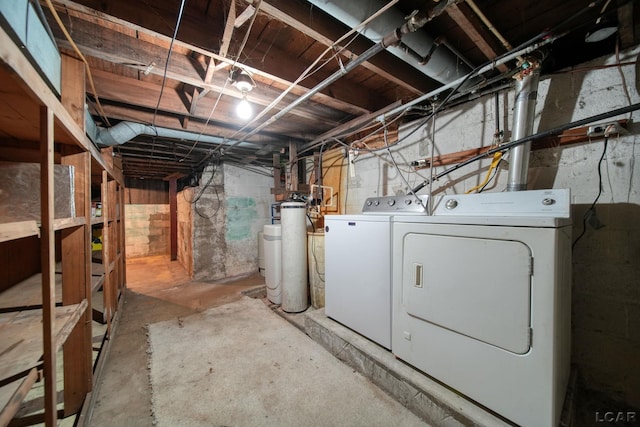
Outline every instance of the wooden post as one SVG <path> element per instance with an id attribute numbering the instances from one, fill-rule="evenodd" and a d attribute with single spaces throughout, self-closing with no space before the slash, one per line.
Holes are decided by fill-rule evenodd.
<path id="1" fill-rule="evenodd" d="M 85 85 L 85 67 L 82 61 L 73 57 L 66 55 L 62 55 L 61 70 L 62 75 L 61 84 L 61 103 L 70 114 L 83 133 L 85 132 L 85 98 L 86 94 Z"/>
<path id="2" fill-rule="evenodd" d="M 45 426 L 57 426 L 56 360 L 55 323 L 55 242 L 54 219 L 54 176 L 53 172 L 54 124 L 53 111 L 46 106 L 40 106 L 40 126 L 41 180 L 40 184 L 41 206 L 41 256 L 42 278 L 43 340 L 44 390 Z"/>
<path id="3" fill-rule="evenodd" d="M 177 178 L 174 177 L 169 180 L 169 194 L 170 216 L 170 241 L 171 261 L 177 260 L 177 253 L 178 249 L 177 240 L 178 236 L 177 223 Z"/>
<path id="4" fill-rule="evenodd" d="M 92 376 L 91 277 L 91 200 L 90 163 L 91 159 L 89 153 L 83 152 L 78 154 L 62 157 L 62 163 L 74 167 L 76 217 L 85 217 L 85 226 L 62 230 L 62 305 L 78 304 L 86 299 L 88 307 L 75 327 L 64 345 L 64 412 L 66 416 L 78 413 L 81 409 L 86 394 L 90 392 L 92 387 Z"/>

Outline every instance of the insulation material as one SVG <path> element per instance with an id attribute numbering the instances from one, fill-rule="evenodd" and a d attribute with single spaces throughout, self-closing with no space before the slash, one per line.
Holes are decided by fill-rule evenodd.
<path id="1" fill-rule="evenodd" d="M 40 201 L 40 165 L 36 163 L 18 163 L 0 162 L 0 223 L 5 223 L 32 220 L 40 221 L 41 206 Z M 75 217 L 74 180 L 74 166 L 54 165 L 54 219 Z"/>

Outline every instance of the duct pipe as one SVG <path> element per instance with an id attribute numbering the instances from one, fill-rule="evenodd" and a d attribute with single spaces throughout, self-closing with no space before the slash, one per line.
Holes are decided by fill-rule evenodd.
<path id="1" fill-rule="evenodd" d="M 402 38 L 402 45 L 387 46 L 387 50 L 429 77 L 443 84 L 449 83 L 468 73 L 472 70 L 447 48 L 443 46 L 435 48 L 434 39 L 422 29 L 411 33 Z M 386 5 L 386 0 L 307 0 L 312 4 L 351 28 L 355 27 Z M 391 8 L 364 28 L 360 33 L 372 41 L 378 42 L 401 25 L 406 19 L 403 13 L 397 8 Z M 435 12 L 440 13 L 450 4 L 459 1 L 443 1 L 436 7 Z M 429 60 L 424 63 L 425 57 Z M 431 56 L 429 52 L 434 49 Z"/>
<path id="2" fill-rule="evenodd" d="M 94 143 L 110 146 L 121 145 L 141 135 L 145 135 L 159 137 L 201 142 L 222 145 L 228 145 L 233 142 L 223 138 L 197 133 L 147 125 L 140 123 L 124 121 L 108 128 L 95 127 Z M 235 144 L 240 147 L 255 149 L 264 148 L 262 144 L 256 144 L 245 142 Z"/>
<path id="3" fill-rule="evenodd" d="M 526 137 L 532 134 L 534 121 L 538 86 L 540 73 L 539 62 L 525 60 L 524 64 L 530 64 L 531 68 L 526 68 L 515 76 L 516 80 L 512 140 L 518 140 Z M 509 155 L 509 169 L 507 191 L 519 191 L 526 190 L 527 184 L 528 166 L 531 148 L 531 141 L 512 148 Z"/>

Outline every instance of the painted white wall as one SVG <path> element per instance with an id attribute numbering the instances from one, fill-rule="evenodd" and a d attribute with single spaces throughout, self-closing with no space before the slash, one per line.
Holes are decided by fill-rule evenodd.
<path id="1" fill-rule="evenodd" d="M 629 134 L 610 139 L 602 166 L 602 193 L 595 211 L 605 227 L 596 231 L 590 227 L 573 251 L 573 292 L 572 307 L 573 341 L 572 360 L 578 367 L 582 382 L 589 388 L 607 393 L 610 397 L 640 408 L 640 281 L 640 126 L 633 123 L 640 121 L 640 111 L 606 120 L 631 118 Z M 436 156 L 491 145 L 495 128 L 495 97 L 490 95 L 444 112 L 409 136 L 411 125 L 400 128 L 400 138 L 407 138 L 391 151 L 406 182 L 402 179 L 385 150 L 371 154 L 360 152 L 354 163 L 355 177 L 344 172 L 341 190 L 342 201 L 347 198 L 345 213 L 360 213 L 366 197 L 403 194 L 429 177 L 429 169 L 415 171 L 409 165 L 411 161 L 430 157 L 432 149 Z M 640 77 L 635 66 L 600 68 L 618 63 L 616 57 L 604 57 L 577 67 L 594 69 L 569 71 L 541 78 L 537 100 L 534 133 L 639 102 Z M 571 189 L 574 238 L 582 232 L 583 215 L 598 194 L 598 162 L 603 152 L 603 140 L 531 152 L 528 189 L 567 188 Z M 462 193 L 482 181 L 491 160 L 487 159 L 458 170 L 433 184 L 433 194 Z M 499 92 L 499 119 L 508 141 L 512 125 L 513 90 Z M 505 191 L 508 168 L 505 164 L 486 191 Z M 638 61 L 640 46 L 620 53 L 619 62 Z M 436 175 L 446 167 L 433 168 Z M 418 194 L 429 194 L 428 186 Z"/>
<path id="2" fill-rule="evenodd" d="M 273 186 L 273 178 L 242 168 L 228 164 L 224 168 L 224 175 L 225 189 L 224 196 L 226 208 L 225 231 L 226 249 L 225 260 L 226 272 L 228 277 L 249 274 L 258 272 L 258 232 L 262 230 L 264 225 L 271 223 L 270 208 L 275 199 L 270 190 Z"/>
<path id="3" fill-rule="evenodd" d="M 387 150 L 380 150 L 372 154 L 360 151 L 354 163 L 355 177 L 346 173 L 341 192 L 347 195 L 347 213 L 360 213 L 366 197 L 403 194 L 431 176 L 429 168 L 416 171 L 408 164 L 413 160 L 429 158 L 433 150 L 434 156 L 492 145 L 496 122 L 495 97 L 490 95 L 437 115 L 435 124 L 431 121 L 416 130 L 415 122 L 400 128 L 399 138 L 405 140 L 390 150 L 407 182 L 402 179 L 395 167 Z M 639 102 L 636 71 L 633 66 L 623 66 L 621 72 L 617 67 L 581 72 L 570 72 L 542 78 L 539 87 L 534 128 L 534 133 L 628 105 L 620 73 L 624 73 L 631 103 Z M 591 203 L 597 191 L 597 162 L 602 152 L 602 140 L 587 144 L 533 152 L 530 166 L 529 189 L 553 188 L 571 188 L 574 203 Z M 634 160 L 637 156 L 637 137 L 633 134 L 609 140 L 605 175 L 607 183 L 611 181 L 607 194 L 601 196 L 601 202 L 617 202 L 638 203 L 638 183 L 632 184 L 633 177 L 639 180 L 637 170 L 639 166 Z M 433 184 L 433 194 L 462 193 L 481 182 L 491 160 L 487 158 L 452 173 Z M 512 125 L 513 90 L 499 92 L 499 113 L 500 124 L 508 141 Z M 505 191 L 508 168 L 504 163 L 496 180 L 485 191 Z M 620 62 L 634 61 L 639 54 L 640 47 L 620 54 Z M 580 67 L 588 67 L 615 64 L 616 58 L 612 57 L 593 61 Z M 609 119 L 640 117 L 640 113 Z M 434 175 L 448 167 L 438 167 L 433 170 Z M 429 186 L 419 192 L 428 195 Z M 623 168 L 620 161 L 626 161 Z"/>

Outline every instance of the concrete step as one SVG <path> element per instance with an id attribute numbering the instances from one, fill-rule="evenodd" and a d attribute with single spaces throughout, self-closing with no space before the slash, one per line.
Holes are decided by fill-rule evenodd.
<path id="1" fill-rule="evenodd" d="M 295 317 L 297 322 L 304 318 L 304 332 L 340 360 L 369 379 L 375 384 L 430 425 L 437 426 L 510 426 L 508 422 L 465 398 L 414 368 L 395 358 L 391 352 L 327 317 L 323 309 L 315 310 L 311 309 L 300 315 L 283 317 L 288 318 Z"/>

